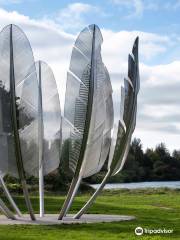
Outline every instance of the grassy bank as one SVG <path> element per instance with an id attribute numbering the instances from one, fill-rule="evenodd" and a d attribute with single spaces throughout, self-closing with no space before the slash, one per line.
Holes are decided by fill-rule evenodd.
<path id="1" fill-rule="evenodd" d="M 75 225 L 71 226 L 66 225 L 42 226 L 0 226 L 0 240 L 20 240 L 29 239 L 36 240 L 34 239 L 52 240 L 61 239 L 65 240 L 70 239 L 86 240 L 123 239 L 131 240 L 136 239 L 180 239 L 180 191 L 164 189 L 158 190 L 122 190 L 104 191 L 102 195 L 97 199 L 96 204 L 95 203 L 88 212 L 91 213 L 134 215 L 137 219 L 129 222 L 108 223 Z M 58 213 L 63 202 L 65 196 L 57 196 L 52 195 L 45 198 L 46 213 Z M 151 229 L 165 228 L 174 230 L 174 234 L 146 235 L 139 237 L 134 234 L 134 229 L 138 226 Z M 76 199 L 72 207 L 71 212 L 76 212 L 82 205 L 88 199 L 89 195 L 79 195 Z M 26 212 L 24 201 L 21 195 L 14 198 L 22 211 Z M 32 195 L 32 200 L 35 211 L 38 212 L 38 198 Z"/>

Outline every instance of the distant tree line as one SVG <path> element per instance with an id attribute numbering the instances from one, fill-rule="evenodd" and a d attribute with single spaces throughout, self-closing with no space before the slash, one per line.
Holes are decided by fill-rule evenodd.
<path id="1" fill-rule="evenodd" d="M 134 182 L 149 181 L 171 181 L 180 180 L 180 150 L 174 150 L 171 155 L 163 142 L 159 144 L 153 149 L 148 148 L 143 152 L 141 140 L 135 138 L 131 144 L 129 153 L 123 169 L 120 173 L 110 178 L 109 182 L 114 183 Z M 68 160 L 69 158 L 67 148 L 68 150 L 68 141 L 64 147 L 65 154 L 62 154 L 64 159 L 61 159 L 61 163 L 59 169 L 45 177 L 45 189 L 48 191 L 55 191 L 66 192 L 70 185 L 73 174 L 68 169 Z M 107 171 L 107 160 L 103 168 L 99 173 L 92 176 L 83 180 L 83 182 L 81 185 L 81 191 L 88 190 L 87 183 L 100 183 L 104 176 Z M 17 180 L 8 176 L 6 179 L 10 186 L 11 190 L 18 192 L 21 192 L 21 186 Z M 38 191 L 38 179 L 31 177 L 28 181 L 32 191 Z"/>
<path id="2" fill-rule="evenodd" d="M 166 147 L 164 143 L 159 144 L 153 149 L 148 148 L 143 152 L 141 140 L 135 138 L 132 142 L 128 156 L 126 162 L 122 171 L 116 175 L 111 178 L 109 182 L 129 182 L 152 181 L 163 181 L 180 180 L 180 150 L 174 150 L 171 155 L 169 151 Z M 102 172 L 88 179 L 88 181 L 95 183 L 101 181 L 103 176 Z"/>

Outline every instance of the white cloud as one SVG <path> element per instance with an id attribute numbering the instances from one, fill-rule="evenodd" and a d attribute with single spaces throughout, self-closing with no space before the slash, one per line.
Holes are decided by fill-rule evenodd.
<path id="1" fill-rule="evenodd" d="M 180 100 L 180 61 L 176 61 L 166 64 L 160 64 L 149 66 L 141 61 L 140 65 L 141 85 L 141 89 L 138 98 L 138 106 L 137 127 L 135 132 L 135 136 L 140 137 L 145 147 L 153 147 L 160 141 L 165 142 L 171 149 L 179 147 L 177 140 L 177 134 L 180 133 L 180 128 L 179 124 L 180 120 L 179 106 Z M 108 30 L 103 30 L 104 43 L 102 47 L 103 59 L 109 70 L 111 75 L 116 103 L 116 108 L 120 107 L 120 88 L 123 83 L 123 78 L 127 73 L 127 57 L 130 52 L 134 40 L 137 35 L 140 36 L 140 59 L 156 59 L 157 56 L 163 52 L 165 56 L 171 50 L 172 36 L 164 36 L 152 33 L 132 31 L 132 32 L 125 31 L 115 32 Z M 150 138 L 154 133 L 154 138 L 147 142 L 148 137 L 143 133 L 146 133 Z M 172 137 L 174 135 L 175 142 L 172 142 Z"/>
<path id="2" fill-rule="evenodd" d="M 168 49 L 171 42 L 171 40 L 170 36 L 163 36 L 156 34 L 146 32 L 134 31 L 126 31 L 114 32 L 109 30 L 103 29 L 102 32 L 104 40 L 103 47 L 102 45 L 103 50 L 103 54 L 106 59 L 107 64 L 109 68 L 113 68 L 113 71 L 117 71 L 121 65 L 121 72 L 123 63 L 126 63 L 127 59 L 127 56 L 132 46 L 134 40 L 138 35 L 140 38 L 140 58 L 143 60 L 149 60 L 154 58 L 159 55 L 158 54 L 162 53 L 166 53 Z M 120 60 L 122 64 L 119 65 Z"/>
<path id="3" fill-rule="evenodd" d="M 161 104 L 155 105 L 151 105 L 145 104 L 147 105 L 142 105 L 141 108 L 141 112 L 143 112 L 146 117 L 150 118 L 154 117 L 153 118 L 157 119 L 173 115 L 179 114 L 179 106 Z"/>
<path id="4" fill-rule="evenodd" d="M 180 81 L 180 61 L 175 61 L 168 64 L 161 65 L 151 66 L 142 65 L 143 73 L 144 74 L 149 75 L 148 79 L 146 82 L 147 86 L 151 87 L 152 86 L 156 87 L 157 86 L 164 86 L 168 87 L 173 85 L 174 84 L 178 84 Z"/>
<path id="5" fill-rule="evenodd" d="M 152 58 L 153 59 L 161 53 L 166 54 L 170 47 L 170 43 L 172 40 L 171 36 L 164 36 L 147 32 L 127 31 L 114 32 L 103 28 L 102 33 L 104 38 L 104 42 L 102 48 L 102 53 L 104 62 L 108 68 L 110 73 L 113 85 L 117 109 L 120 103 L 120 90 L 123 78 L 127 73 L 127 62 L 128 54 L 131 50 L 134 39 L 138 34 L 140 37 L 140 56 L 141 62 L 140 66 L 141 82 L 141 88 L 138 100 L 138 108 L 137 127 L 135 132 L 135 136 L 140 137 L 145 147 L 149 146 L 152 147 L 161 141 L 166 143 L 171 149 L 175 148 L 179 148 L 180 137 L 176 133 L 180 131 L 180 115 L 178 112 L 180 100 L 180 82 L 179 78 L 180 74 L 180 61 L 175 61 L 165 65 L 160 64 L 153 66 L 148 66 L 142 59 Z M 16 12 L 10 12 L 0 9 L 0 26 L 1 28 L 8 24 L 13 23 L 19 25 L 24 31 L 31 42 L 36 60 L 40 59 L 47 62 L 52 68 L 54 72 L 58 87 L 62 106 L 63 107 L 66 78 L 66 73 L 68 68 L 72 46 L 75 40 L 75 36 L 62 31 L 60 26 L 52 20 L 50 21 L 46 19 L 35 20 Z"/>
<path id="6" fill-rule="evenodd" d="M 159 133 L 158 134 L 156 130 L 149 131 L 140 129 L 137 128 L 137 130 L 134 134 L 133 136 L 136 137 L 140 138 L 142 140 L 143 148 L 146 149 L 147 147 L 152 148 L 153 148 L 158 144 L 162 142 L 164 142 L 168 148 L 172 152 L 175 148 L 178 149 L 179 149 L 179 144 L 178 146 L 179 139 L 180 141 L 179 135 L 173 133 L 167 134 Z"/>
<path id="7" fill-rule="evenodd" d="M 61 103 L 63 106 L 65 87 L 65 82 L 67 70 L 68 69 L 71 50 L 75 37 L 75 36 L 66 33 L 62 31 L 58 25 L 51 21 L 44 20 L 37 20 L 31 19 L 27 16 L 25 16 L 14 11 L 13 12 L 9 12 L 0 8 L 0 26 L 1 30 L 5 25 L 12 24 L 10 23 L 16 24 L 21 27 L 29 39 L 34 52 L 35 60 L 42 60 L 48 63 L 52 68 L 54 72 L 57 82 L 58 88 L 60 91 L 60 95 Z"/>
<path id="8" fill-rule="evenodd" d="M 56 20 L 64 30 L 71 30 L 75 31 L 80 29 L 81 28 L 86 24 L 85 21 L 84 16 L 88 14 L 94 13 L 100 13 L 100 9 L 92 5 L 78 2 L 76 3 L 69 4 L 66 8 L 62 9 L 57 13 Z"/>

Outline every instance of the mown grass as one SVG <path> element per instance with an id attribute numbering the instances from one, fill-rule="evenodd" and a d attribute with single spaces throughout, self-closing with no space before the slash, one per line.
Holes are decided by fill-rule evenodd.
<path id="1" fill-rule="evenodd" d="M 22 240 L 27 239 L 38 240 L 54 240 L 58 239 L 67 240 L 102 240 L 106 239 L 110 240 L 121 239 L 129 240 L 140 239 L 180 239 L 180 191 L 164 189 L 158 190 L 122 190 L 104 191 L 102 195 L 97 200 L 88 212 L 93 213 L 131 215 L 135 216 L 136 220 L 127 222 L 105 223 L 93 224 L 71 225 L 36 226 L 25 225 L 23 226 L 16 225 L 12 226 L 0 226 L 0 240 Z M 52 195 L 45 198 L 46 213 L 58 213 L 63 202 L 64 196 Z M 172 229 L 174 230 L 173 234 L 150 235 L 148 234 L 141 236 L 136 236 L 134 233 L 134 229 L 138 226 L 150 229 L 156 229 L 161 228 Z M 77 197 L 72 207 L 71 212 L 76 212 L 89 197 L 88 193 Z M 16 196 L 15 199 L 22 211 L 26 212 L 24 201 L 22 196 Z M 35 211 L 38 212 L 38 198 L 34 196 L 31 197 Z"/>

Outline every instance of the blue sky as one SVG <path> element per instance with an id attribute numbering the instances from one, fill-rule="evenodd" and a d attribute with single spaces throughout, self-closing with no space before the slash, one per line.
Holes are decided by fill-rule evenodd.
<path id="1" fill-rule="evenodd" d="M 123 78 L 127 73 L 127 57 L 131 50 L 133 42 L 138 34 L 140 38 L 140 65 L 141 87 L 140 93 L 138 99 L 138 105 L 137 124 L 134 136 L 141 138 L 144 148 L 151 147 L 155 147 L 157 143 L 164 142 L 170 150 L 176 149 L 180 149 L 180 63 L 180 0 L 118 0 L 80 1 L 19 0 L 0 0 L 0 26 L 1 28 L 8 24 L 13 23 L 19 25 L 24 31 L 28 37 L 33 48 L 34 54 L 36 60 L 40 59 L 49 63 L 53 70 L 56 78 L 60 94 L 62 109 L 63 107 L 66 78 L 72 47 L 77 34 L 88 24 L 96 23 L 101 28 L 104 41 L 102 47 L 102 52 L 103 60 L 109 71 L 113 87 L 113 94 L 120 99 L 120 89 L 123 84 Z M 116 102 L 117 107 L 120 102 Z"/>
<path id="2" fill-rule="evenodd" d="M 41 1 L 43 0 L 0 0 L 0 5 L 5 9 L 9 11 L 16 11 L 22 14 L 30 17 L 34 19 L 49 18 L 61 25 L 61 21 L 57 17 L 64 11 L 68 11 L 68 8 L 74 4 L 81 3 L 88 8 L 81 11 L 80 16 L 82 23 L 87 24 L 96 23 L 102 28 L 110 29 L 114 31 L 120 31 L 125 30 L 130 31 L 134 30 L 139 31 L 150 32 L 160 34 L 170 34 L 176 38 L 180 33 L 180 0 L 119 0 L 79 1 L 62 0 L 60 1 L 56 0 L 52 1 L 47 0 Z M 180 47 L 176 46 L 171 48 L 166 56 L 159 55 L 153 61 L 149 60 L 148 64 L 162 63 L 166 63 L 171 60 L 179 58 Z M 81 30 L 81 24 L 77 27 L 65 28 L 65 31 L 71 33 L 75 33 Z M 64 21 L 62 26 L 64 28 Z M 74 24 L 76 24 L 76 18 Z"/>
<path id="3" fill-rule="evenodd" d="M 86 21 L 90 23 L 94 20 L 100 27 L 109 28 L 116 31 L 125 30 L 123 29 L 130 30 L 148 31 L 160 33 L 180 33 L 180 1 L 176 0 L 100 0 L 98 1 L 92 0 L 88 1 L 79 1 L 85 4 L 89 4 L 99 9 L 100 15 L 95 11 L 91 11 L 83 15 Z M 62 1 L 56 0 L 52 1 L 48 0 L 28 0 L 24 1 L 19 0 L 9 1 L 2 0 L 0 3 L 3 8 L 10 11 L 15 10 L 22 14 L 38 19 L 44 16 L 48 16 L 53 17 L 53 15 L 58 14 L 58 11 L 67 8 L 68 5 L 79 2 L 78 1 L 60 0 Z"/>

